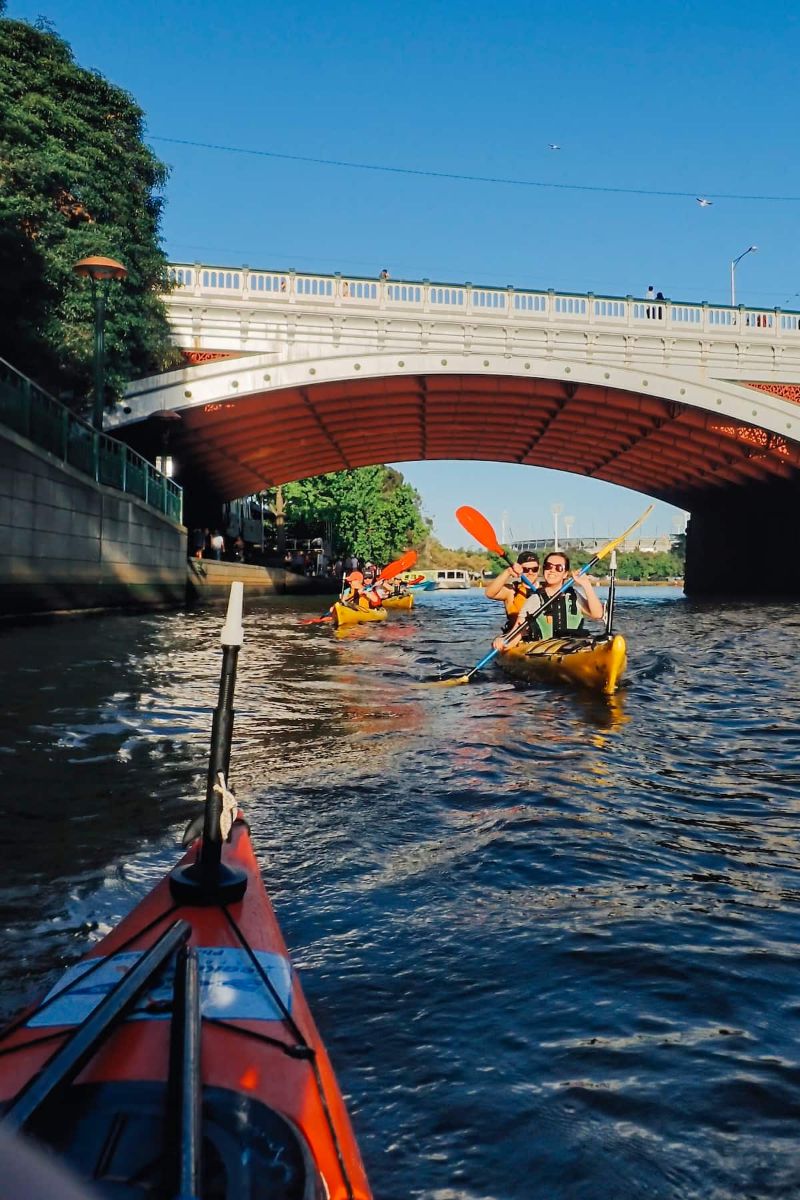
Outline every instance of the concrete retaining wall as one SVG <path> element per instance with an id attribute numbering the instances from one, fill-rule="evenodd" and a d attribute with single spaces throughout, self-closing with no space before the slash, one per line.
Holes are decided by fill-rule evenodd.
<path id="1" fill-rule="evenodd" d="M 186 529 L 133 497 L 100 485 L 4 427 L 0 429 L 0 616 L 123 606 L 160 607 L 183 605 L 186 591 Z"/>
<path id="2" fill-rule="evenodd" d="M 239 580 L 244 583 L 245 598 L 275 594 L 313 592 L 313 581 L 304 576 L 276 568 L 206 559 L 198 560 L 193 558 L 188 560 L 188 581 L 187 598 L 189 603 L 206 603 L 227 602 L 231 581 Z"/>

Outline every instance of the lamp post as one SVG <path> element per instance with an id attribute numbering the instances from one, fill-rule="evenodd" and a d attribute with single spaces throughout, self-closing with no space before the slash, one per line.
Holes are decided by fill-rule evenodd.
<path id="1" fill-rule="evenodd" d="M 758 250 L 757 245 L 751 245 L 735 259 L 730 262 L 730 277 L 731 307 L 735 306 L 736 301 L 735 296 L 735 273 L 736 267 L 743 257 L 750 253 Z"/>
<path id="2" fill-rule="evenodd" d="M 103 256 L 91 256 L 79 260 L 72 268 L 76 275 L 90 280 L 95 313 L 94 371 L 95 375 L 92 420 L 92 424 L 98 432 L 102 432 L 103 424 L 105 381 L 105 360 L 104 337 L 105 309 L 109 288 L 112 281 L 121 281 L 128 275 L 127 269 L 117 261 Z"/>
<path id="3" fill-rule="evenodd" d="M 554 551 L 559 551 L 558 532 L 558 516 L 563 510 L 563 505 L 560 503 L 554 503 L 551 507 L 551 512 L 554 519 Z"/>

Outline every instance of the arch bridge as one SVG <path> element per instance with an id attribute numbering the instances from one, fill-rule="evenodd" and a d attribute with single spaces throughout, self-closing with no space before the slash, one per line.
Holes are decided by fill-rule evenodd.
<path id="1" fill-rule="evenodd" d="M 791 526 L 800 498 L 800 313 L 655 299 L 308 274 L 173 264 L 174 289 L 165 297 L 174 339 L 186 359 L 184 368 L 133 383 L 109 426 L 149 457 L 173 454 L 186 495 L 231 499 L 296 478 L 375 463 L 429 459 L 493 460 L 559 469 L 625 486 L 688 510 L 692 515 L 688 538 L 687 591 L 740 590 L 748 550 L 760 545 L 763 556 L 779 555 L 786 571 L 763 584 L 764 591 L 800 592 L 800 567 Z"/>

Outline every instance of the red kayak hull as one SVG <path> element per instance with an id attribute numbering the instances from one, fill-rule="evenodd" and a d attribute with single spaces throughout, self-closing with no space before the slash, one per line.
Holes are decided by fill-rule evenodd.
<path id="1" fill-rule="evenodd" d="M 223 845 L 223 864 L 246 874 L 248 887 L 242 899 L 227 906 L 175 906 L 167 877 L 80 962 L 77 972 L 96 964 L 94 991 L 103 991 L 102 979 L 116 970 L 109 959 L 120 952 L 127 959 L 148 949 L 174 920 L 183 919 L 191 926 L 190 944 L 198 948 L 202 983 L 201 1064 L 203 1089 L 216 1088 L 259 1102 L 288 1120 L 303 1136 L 331 1200 L 369 1200 L 371 1195 L 351 1125 L 331 1064 L 306 1002 L 261 877 L 245 821 L 236 820 L 229 841 Z M 149 1081 L 167 1083 L 170 1057 L 170 1020 L 155 988 L 111 1034 L 73 1082 L 77 1085 Z M 8 1104 L 60 1046 L 59 1034 L 68 1035 L 80 1020 L 91 989 L 77 981 L 75 999 L 56 998 L 40 1012 L 32 1009 L 25 1024 L 15 1024 L 0 1041 L 0 1101 Z M 243 944 L 247 943 L 275 985 L 275 993 L 258 994 L 258 975 Z M 303 1042 L 314 1054 L 294 1058 L 290 1052 Z M 181 862 L 193 863 L 199 850 L 199 838 Z M 279 1043 L 241 1036 L 246 1030 Z M 290 1015 L 289 1021 L 279 1008 L 283 1002 Z M 45 1036 L 49 1039 L 38 1046 L 30 1043 Z"/>

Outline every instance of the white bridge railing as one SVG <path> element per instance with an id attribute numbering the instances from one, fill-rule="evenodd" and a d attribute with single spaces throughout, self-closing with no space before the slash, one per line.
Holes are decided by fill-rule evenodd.
<path id="1" fill-rule="evenodd" d="M 470 283 L 454 284 L 315 274 L 174 263 L 168 268 L 173 289 L 166 298 L 167 303 L 184 303 L 192 298 L 230 302 L 234 306 L 308 306 L 329 309 L 427 313 L 436 316 L 461 315 L 478 319 L 509 317 L 521 323 L 632 328 L 640 332 L 724 335 L 761 337 L 768 341 L 784 338 L 797 340 L 800 329 L 800 312 L 686 303 L 663 298 L 616 297 L 476 286 Z"/>

